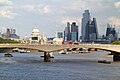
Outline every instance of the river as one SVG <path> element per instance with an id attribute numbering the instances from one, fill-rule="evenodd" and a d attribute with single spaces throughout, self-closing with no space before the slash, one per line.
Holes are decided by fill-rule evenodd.
<path id="1" fill-rule="evenodd" d="M 13 57 L 9 58 L 5 57 L 4 56 L 5 53 L 0 53 L 0 80 L 120 80 L 120 62 L 113 62 L 110 64 L 105 64 L 96 62 L 99 60 L 105 60 L 112 61 L 112 57 L 111 55 L 107 56 L 108 52 L 102 51 L 96 51 L 98 52 L 93 51 L 89 53 L 71 54 L 62 54 L 54 53 L 55 58 L 50 61 L 52 62 L 44 62 L 42 57 L 41 59 L 40 56 L 44 53 L 12 53 Z"/>

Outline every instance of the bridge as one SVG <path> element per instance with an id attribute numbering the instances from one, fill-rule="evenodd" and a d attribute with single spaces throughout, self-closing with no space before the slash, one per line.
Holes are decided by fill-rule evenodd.
<path id="1" fill-rule="evenodd" d="M 114 54 L 113 59 L 115 61 L 120 61 L 120 45 L 116 45 L 104 44 L 86 44 L 72 45 L 42 45 L 28 44 L 0 44 L 0 49 L 3 48 L 1 49 L 7 48 L 11 49 L 18 48 L 31 49 L 38 50 L 44 52 L 44 60 L 46 61 L 50 60 L 50 58 L 49 53 L 52 52 L 58 51 L 66 49 L 79 49 L 77 48 L 81 49 L 80 48 L 92 49 L 96 49 L 110 51 L 113 56 Z"/>

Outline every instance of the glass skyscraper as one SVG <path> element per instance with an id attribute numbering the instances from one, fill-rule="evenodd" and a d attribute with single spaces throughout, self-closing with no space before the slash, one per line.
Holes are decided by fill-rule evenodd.
<path id="1" fill-rule="evenodd" d="M 82 22 L 81 33 L 81 39 L 83 42 L 86 41 L 86 36 L 88 36 L 86 32 L 87 31 L 86 28 L 87 30 L 87 25 L 90 20 L 90 15 L 89 10 L 85 10 L 83 14 Z"/>
<path id="2" fill-rule="evenodd" d="M 57 35 L 58 38 L 63 38 L 63 33 L 62 32 L 58 32 Z"/>
<path id="3" fill-rule="evenodd" d="M 72 22 L 72 23 L 71 25 L 68 21 L 67 26 L 64 31 L 64 41 L 78 41 L 78 25 L 77 27 L 76 22 Z"/>
<path id="4" fill-rule="evenodd" d="M 78 25 L 77 27 L 76 22 L 73 22 L 71 25 L 71 40 L 74 41 L 78 41 Z"/>
<path id="5" fill-rule="evenodd" d="M 83 12 L 82 25 L 81 35 L 82 37 L 81 38 L 82 42 L 90 42 L 97 41 L 98 37 L 98 33 L 97 24 L 96 17 L 95 19 L 94 17 L 92 21 L 90 15 L 89 10 L 85 10 L 84 14 Z"/>
<path id="6" fill-rule="evenodd" d="M 110 27 L 110 24 L 107 25 L 106 35 L 106 39 L 110 41 L 113 41 L 118 39 L 118 35 L 115 29 L 115 27 L 114 29 L 111 25 Z"/>
<path id="7" fill-rule="evenodd" d="M 66 41 L 70 41 L 71 37 L 70 36 L 70 24 L 71 23 L 67 22 L 67 27 L 65 27 L 64 34 L 64 40 Z"/>

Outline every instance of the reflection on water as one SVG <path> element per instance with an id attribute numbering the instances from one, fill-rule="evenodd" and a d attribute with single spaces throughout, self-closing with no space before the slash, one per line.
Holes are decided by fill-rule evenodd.
<path id="1" fill-rule="evenodd" d="M 3 63 L 13 63 L 17 62 L 8 57 L 4 57 L 6 58 L 0 58 L 0 62 Z"/>
<path id="2" fill-rule="evenodd" d="M 39 57 L 44 54 L 42 53 L 12 53 L 13 57 L 10 58 L 4 57 L 4 53 L 1 53 L 0 56 L 0 80 L 119 80 L 120 76 L 120 66 L 119 62 L 115 62 L 111 64 L 107 64 L 97 63 L 98 60 L 103 60 L 105 59 L 113 61 L 112 60 L 112 56 L 107 56 L 108 52 L 99 51 L 97 52 L 93 52 L 86 54 L 60 54 L 54 53 L 55 58 L 51 60 L 53 61 L 51 62 L 44 62 L 42 58 Z"/>

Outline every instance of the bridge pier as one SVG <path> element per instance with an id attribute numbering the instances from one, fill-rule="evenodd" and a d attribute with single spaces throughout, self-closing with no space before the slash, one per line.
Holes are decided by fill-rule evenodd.
<path id="1" fill-rule="evenodd" d="M 120 55 L 113 55 L 113 61 L 120 61 Z"/>
<path id="2" fill-rule="evenodd" d="M 116 52 L 111 52 L 111 53 L 113 56 L 113 61 L 120 61 L 120 53 Z"/>
<path id="3" fill-rule="evenodd" d="M 50 62 L 51 61 L 50 54 L 49 52 L 44 52 L 44 62 Z"/>

